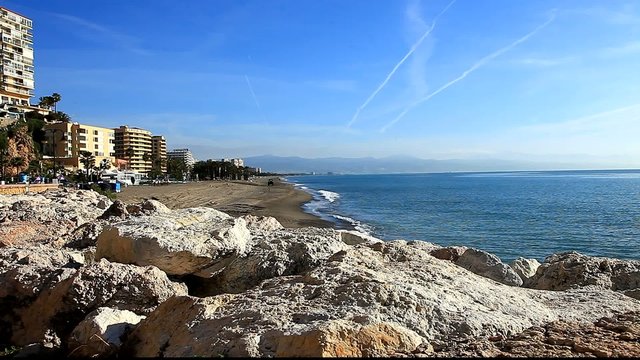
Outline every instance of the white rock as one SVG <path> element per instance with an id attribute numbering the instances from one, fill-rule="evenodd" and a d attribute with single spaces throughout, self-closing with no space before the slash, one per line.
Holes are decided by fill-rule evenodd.
<path id="1" fill-rule="evenodd" d="M 206 277 L 212 276 L 218 263 L 232 256 L 246 253 L 251 248 L 251 237 L 244 219 L 237 219 L 214 209 L 206 208 L 192 208 L 172 211 L 168 213 L 159 213 L 148 216 L 133 217 L 105 228 L 98 238 L 96 247 L 96 259 L 104 258 L 117 262 L 142 266 L 153 265 L 172 275 L 194 274 Z"/>
<path id="2" fill-rule="evenodd" d="M 71 334 L 69 341 L 69 348 L 74 349 L 72 355 L 86 357 L 105 356 L 116 352 L 122 344 L 121 338 L 137 325 L 146 316 L 141 316 L 127 310 L 121 310 L 104 307 L 100 307 L 87 315 L 87 317 L 75 327 Z"/>
<path id="3" fill-rule="evenodd" d="M 148 314 L 159 304 L 174 295 L 187 295 L 186 285 L 170 281 L 164 272 L 152 266 L 142 267 L 113 263 L 103 259 L 96 263 L 79 269 L 69 278 L 58 282 L 50 290 L 40 292 L 38 298 L 19 313 L 20 319 L 14 325 L 12 339 L 13 344 L 24 345 L 41 341 L 47 336 L 57 335 L 64 339 L 88 313 L 100 306 L 132 311 L 138 314 Z"/>
<path id="4" fill-rule="evenodd" d="M 524 285 L 528 282 L 529 278 L 533 277 L 535 275 L 538 268 L 541 264 L 535 259 L 527 259 L 522 257 L 518 257 L 518 258 L 514 260 L 510 263 L 510 267 L 518 274 L 523 281 Z"/>
<path id="5" fill-rule="evenodd" d="M 299 352 L 312 356 L 339 355 L 335 350 L 343 346 L 352 355 L 389 355 L 401 348 L 408 353 L 420 341 L 426 349 L 432 341 L 463 339 L 470 336 L 508 335 L 555 320 L 589 321 L 618 312 L 640 311 L 640 302 L 615 292 L 605 290 L 581 289 L 564 292 L 542 291 L 504 285 L 472 273 L 450 262 L 439 260 L 429 255 L 429 251 L 417 242 L 405 243 L 399 241 L 367 246 L 358 245 L 337 253 L 318 267 L 301 275 L 280 277 L 263 281 L 259 286 L 235 295 L 225 294 L 206 298 L 174 297 L 162 304 L 137 326 L 126 344 L 134 356 L 250 356 L 268 357 Z"/>
<path id="6" fill-rule="evenodd" d="M 576 252 L 568 252 L 549 256 L 538 269 L 535 275 L 529 279 L 528 284 L 530 288 L 549 290 L 563 290 L 585 286 L 595 286 L 600 288 L 621 291 L 630 296 L 640 299 L 636 290 L 640 289 L 640 260 L 624 260 L 601 257 L 594 257 L 586 256 Z"/>
<path id="7" fill-rule="evenodd" d="M 464 251 L 464 252 L 454 263 L 477 274 L 494 280 L 507 285 L 514 286 L 521 286 L 523 282 L 519 275 L 508 265 L 504 264 L 497 256 L 481 250 L 471 248 Z"/>

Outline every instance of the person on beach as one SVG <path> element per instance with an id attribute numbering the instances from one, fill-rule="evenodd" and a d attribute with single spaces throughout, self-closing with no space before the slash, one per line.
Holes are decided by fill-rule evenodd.
<path id="1" fill-rule="evenodd" d="M 268 191 L 270 191 L 270 187 L 274 185 L 274 183 L 272 179 L 269 179 L 267 184 L 268 188 Z"/>

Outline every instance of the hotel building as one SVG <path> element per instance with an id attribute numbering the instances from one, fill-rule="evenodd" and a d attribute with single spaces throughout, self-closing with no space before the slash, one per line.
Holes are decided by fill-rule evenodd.
<path id="1" fill-rule="evenodd" d="M 190 150 L 185 148 L 186 149 L 176 149 L 172 150 L 167 153 L 167 157 L 170 159 L 178 159 L 184 162 L 186 166 L 190 168 L 194 165 L 196 161 L 192 154 Z"/>
<path id="2" fill-rule="evenodd" d="M 150 131 L 140 128 L 125 126 L 121 126 L 115 129 L 115 158 L 127 160 L 129 169 L 145 174 L 152 170 L 152 136 Z"/>
<path id="3" fill-rule="evenodd" d="M 110 167 L 115 163 L 114 153 L 114 143 L 115 133 L 113 129 L 69 122 L 59 122 L 44 125 L 45 139 L 46 139 L 43 150 L 43 154 L 48 158 L 52 159 L 58 166 L 63 165 L 66 169 L 73 170 L 84 169 L 84 165 L 81 162 L 81 151 L 90 151 L 95 157 L 95 166 L 98 166 L 103 160 L 107 159 Z"/>
<path id="4" fill-rule="evenodd" d="M 160 170 L 162 173 L 166 173 L 167 148 L 166 143 L 166 139 L 161 135 L 152 136 L 152 159 L 162 159 L 161 164 Z"/>
<path id="5" fill-rule="evenodd" d="M 29 99 L 33 96 L 34 84 L 34 59 L 33 42 L 32 21 L 28 18 L 0 6 L 0 41 L 1 45 L 0 84 L 0 103 L 8 103 L 18 107 L 30 108 Z"/>

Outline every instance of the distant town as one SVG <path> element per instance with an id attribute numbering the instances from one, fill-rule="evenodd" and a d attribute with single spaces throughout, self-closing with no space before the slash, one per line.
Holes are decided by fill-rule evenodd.
<path id="1" fill-rule="evenodd" d="M 155 181 L 213 179 L 244 179 L 261 173 L 261 169 L 245 167 L 243 159 L 237 158 L 211 159 L 199 162 L 188 148 L 167 149 L 166 136 L 129 124 L 113 128 L 83 123 L 58 110 L 58 105 L 63 96 L 57 93 L 39 97 L 37 104 L 31 101 L 35 91 L 34 72 L 33 22 L 29 18 L 0 6 L 0 26 L 2 49 L 2 58 L 0 90 L 0 153 L 1 181 L 23 182 L 27 179 L 39 182 L 58 182 L 72 176 L 84 181 L 104 178 L 119 179 L 125 176 L 127 182 L 134 184 L 144 179 Z"/>

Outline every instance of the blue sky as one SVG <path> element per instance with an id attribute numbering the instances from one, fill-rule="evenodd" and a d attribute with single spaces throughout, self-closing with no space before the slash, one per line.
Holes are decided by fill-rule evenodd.
<path id="1" fill-rule="evenodd" d="M 143 1 L 11 0 L 1 4 L 34 20 L 36 98 L 56 91 L 63 96 L 58 108 L 70 114 L 75 121 L 113 128 L 124 124 L 145 128 L 166 137 L 170 148 L 189 147 L 199 159 L 261 155 L 320 157 L 380 157 L 403 154 L 432 159 L 499 159 L 571 162 L 593 167 L 640 167 L 640 2 L 632 1 L 398 0 L 367 0 Z"/>

